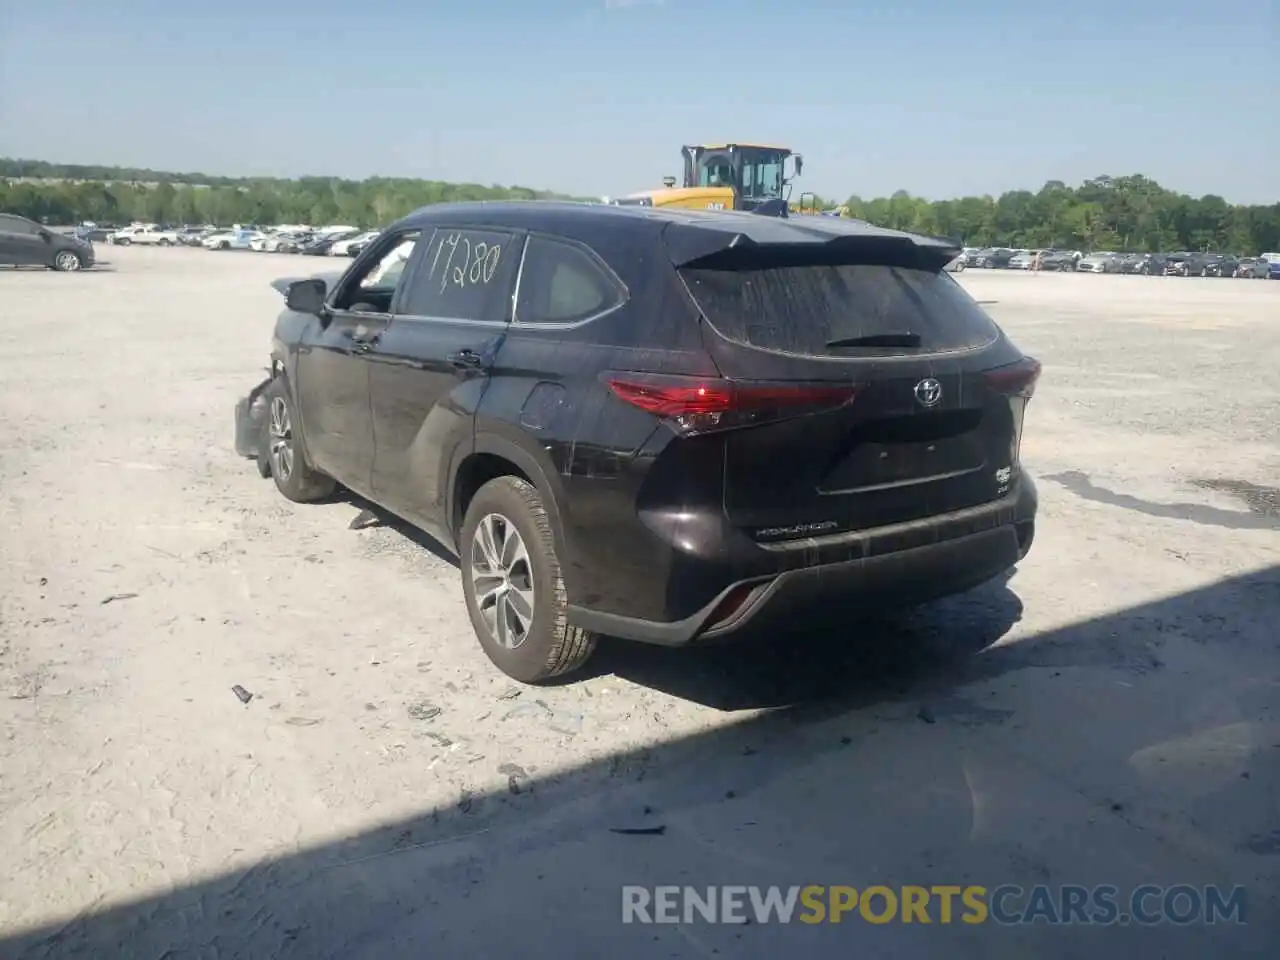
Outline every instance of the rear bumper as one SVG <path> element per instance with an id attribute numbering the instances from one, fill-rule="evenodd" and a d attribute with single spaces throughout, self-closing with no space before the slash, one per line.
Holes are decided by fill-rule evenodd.
<path id="1" fill-rule="evenodd" d="M 570 605 L 568 620 L 576 626 L 612 636 L 670 646 L 745 634 L 802 619 L 819 610 L 884 610 L 914 606 L 968 590 L 1001 575 L 1026 555 L 1032 544 L 1038 499 L 1031 477 L 1023 474 L 1008 498 L 951 514 L 834 538 L 820 549 L 797 552 L 828 555 L 834 547 L 847 559 L 799 566 L 796 557 L 777 552 L 777 572 L 710 586 L 708 601 L 689 617 L 673 622 L 639 619 Z"/>

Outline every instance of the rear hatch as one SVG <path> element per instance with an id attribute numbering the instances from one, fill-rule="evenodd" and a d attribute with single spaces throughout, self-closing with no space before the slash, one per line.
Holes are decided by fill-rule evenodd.
<path id="1" fill-rule="evenodd" d="M 1039 367 L 1022 356 L 972 298 L 942 269 L 949 253 L 893 239 L 842 247 L 841 252 L 757 248 L 723 253 L 679 268 L 683 281 L 704 316 L 704 340 L 723 377 L 732 381 L 757 381 L 815 388 L 852 387 L 852 398 L 834 407 L 757 422 L 725 433 L 724 507 L 730 520 L 762 542 L 864 529 L 932 517 L 994 501 L 1009 493 L 1017 467 L 1023 409 Z"/>

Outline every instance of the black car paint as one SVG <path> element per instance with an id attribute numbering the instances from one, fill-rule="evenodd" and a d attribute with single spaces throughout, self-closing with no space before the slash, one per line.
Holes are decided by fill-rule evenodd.
<path id="1" fill-rule="evenodd" d="M 1167 276 L 1194 277 L 1233 277 L 1238 260 L 1223 254 L 1202 252 L 1196 253 L 1180 252 L 1164 256 L 1163 273 Z"/>
<path id="2" fill-rule="evenodd" d="M 298 246 L 297 252 L 302 255 L 319 256 L 327 255 L 333 245 L 343 240 L 358 235 L 355 231 L 316 235 L 318 236 Z"/>
<path id="3" fill-rule="evenodd" d="M 739 379 L 812 379 L 821 362 L 732 345 L 709 328 L 674 267 L 742 243 L 829 244 L 870 238 L 923 251 L 939 269 L 958 252 L 946 242 L 858 225 L 765 224 L 752 215 L 533 202 L 442 205 L 423 209 L 387 229 L 336 282 L 329 278 L 324 318 L 286 310 L 276 323 L 271 368 L 288 378 L 307 462 L 426 531 L 455 554 L 466 498 L 491 474 L 519 471 L 537 488 L 545 505 L 564 573 L 571 622 L 595 631 L 659 643 L 684 644 L 702 635 L 731 632 L 767 606 L 775 614 L 822 592 L 823 583 L 882 604 L 920 601 L 965 589 L 1000 573 L 1029 550 L 1037 502 L 1033 483 L 1017 465 L 1017 451 L 999 444 L 982 455 L 1016 468 L 1001 491 L 975 489 L 952 502 L 890 490 L 870 494 L 857 511 L 803 504 L 799 514 L 753 502 L 727 513 L 726 470 L 787 472 L 804 446 L 806 429 L 831 434 L 885 417 L 905 419 L 918 413 L 903 392 L 925 375 L 939 379 L 951 413 L 983 409 L 1008 418 L 1004 398 L 987 400 L 982 372 L 1024 359 L 1002 332 L 981 349 L 922 357 L 881 357 L 856 363 L 857 376 L 872 384 L 860 408 L 808 417 L 797 435 L 795 423 L 752 428 L 764 444 L 755 450 L 738 431 L 682 437 L 652 415 L 611 396 L 600 375 L 611 370 Z M 401 290 L 412 282 L 435 229 L 502 229 L 514 234 L 563 238 L 592 250 L 615 275 L 627 294 L 620 308 L 579 324 L 523 326 L 510 313 L 496 321 L 424 319 L 397 314 L 399 291 L 385 315 L 355 314 L 336 308 L 346 282 L 383 256 L 405 228 L 421 228 L 424 237 L 406 266 Z M 722 599 L 747 584 L 753 590 L 739 612 L 705 630 Z M 760 527 L 821 530 L 823 536 L 764 542 Z M 738 490 L 756 478 L 734 475 Z M 1007 443 L 1008 424 L 994 435 Z"/>
<path id="4" fill-rule="evenodd" d="M 983 268 L 996 269 L 1007 269 L 1012 258 L 1018 254 L 1016 250 L 1009 248 L 992 248 L 982 252 L 975 265 Z"/>
<path id="5" fill-rule="evenodd" d="M 1047 271 L 1075 271 L 1078 261 L 1072 251 L 1049 250 L 1042 253 L 1041 264 L 1041 269 Z"/>
<path id="6" fill-rule="evenodd" d="M 79 256 L 81 268 L 93 267 L 95 260 L 95 252 L 91 242 L 78 236 L 58 233 L 31 220 L 14 214 L 0 213 L 0 265 L 54 267 L 58 254 L 69 251 Z"/>
<path id="7" fill-rule="evenodd" d="M 1191 268 L 1194 272 L 1198 268 L 1197 274 L 1201 276 L 1225 278 L 1233 278 L 1239 263 L 1239 259 L 1231 255 L 1206 253 L 1199 259 L 1192 262 Z"/>

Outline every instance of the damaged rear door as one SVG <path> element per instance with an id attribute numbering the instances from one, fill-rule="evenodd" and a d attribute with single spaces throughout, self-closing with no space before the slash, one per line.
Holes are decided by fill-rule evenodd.
<path id="1" fill-rule="evenodd" d="M 380 504 L 422 527 L 442 542 L 450 542 L 445 506 L 450 466 L 460 448 L 471 449 L 475 409 L 488 385 L 489 369 L 510 320 L 512 296 L 524 242 L 524 232 L 499 228 L 455 226 L 423 231 L 425 238 L 406 270 L 404 289 L 393 308 L 394 318 L 377 348 L 369 353 L 373 431 L 376 449 L 373 470 L 374 497 Z"/>

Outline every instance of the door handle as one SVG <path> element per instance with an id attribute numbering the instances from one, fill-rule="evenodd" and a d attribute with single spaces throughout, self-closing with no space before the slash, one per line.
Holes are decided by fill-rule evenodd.
<path id="1" fill-rule="evenodd" d="M 469 349 L 464 349 L 448 355 L 447 359 L 452 365 L 459 370 L 475 370 L 480 368 L 483 363 L 483 359 L 481 355 Z"/>

